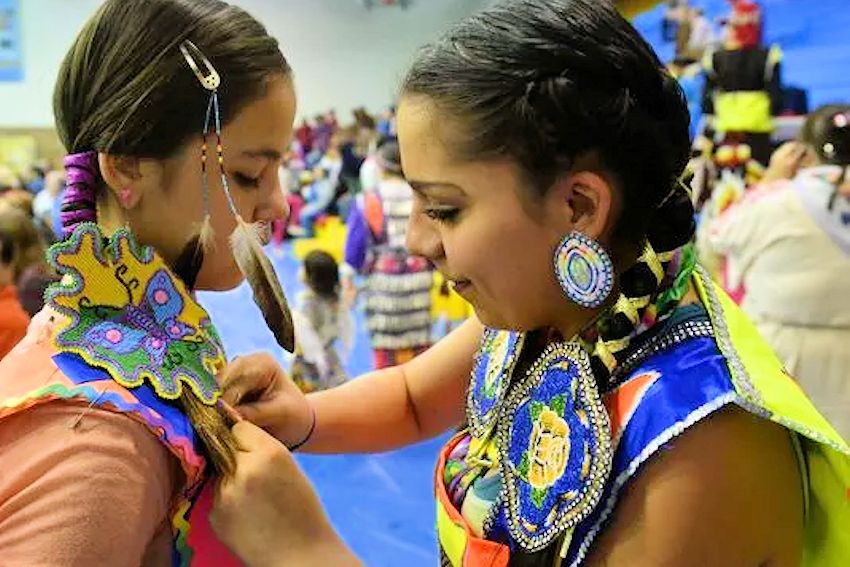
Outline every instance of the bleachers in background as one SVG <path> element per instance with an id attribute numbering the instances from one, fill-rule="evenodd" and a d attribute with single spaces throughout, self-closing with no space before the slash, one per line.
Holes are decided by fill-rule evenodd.
<path id="1" fill-rule="evenodd" d="M 765 15 L 765 33 L 767 43 L 778 43 L 784 51 L 783 79 L 785 83 L 806 88 L 809 93 L 809 103 L 811 108 L 830 102 L 850 101 L 850 2 L 846 0 L 761 0 Z M 637 17 L 633 23 L 652 44 L 664 61 L 669 61 L 673 55 L 673 45 L 661 42 L 661 22 L 665 9 L 663 4 L 650 11 Z M 728 14 L 729 8 L 728 0 L 690 0 L 692 5 L 704 8 L 707 16 L 713 20 Z"/>

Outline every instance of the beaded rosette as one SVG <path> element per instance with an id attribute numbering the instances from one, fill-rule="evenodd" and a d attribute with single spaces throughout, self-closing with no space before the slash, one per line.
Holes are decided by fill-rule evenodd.
<path id="1" fill-rule="evenodd" d="M 591 514 L 598 504 L 610 473 L 613 454 L 610 421 L 592 374 L 588 353 L 576 342 L 550 344 L 522 377 L 513 377 L 524 339 L 520 333 L 487 329 L 472 373 L 467 411 L 471 434 L 477 439 L 494 433 L 502 482 L 498 505 L 492 508 L 485 525 L 488 536 L 501 540 L 506 534 L 520 548 L 530 552 L 540 551 L 572 529 Z"/>
<path id="2" fill-rule="evenodd" d="M 224 367 L 226 360 L 221 342 L 207 314 L 151 247 L 140 246 L 126 229 L 120 229 L 108 240 L 96 224 L 86 223 L 78 226 L 67 240 L 52 246 L 47 259 L 63 277 L 60 283 L 50 287 L 46 294 L 46 304 L 67 317 L 58 324 L 55 342 L 58 351 L 75 353 L 92 366 L 105 370 L 116 382 L 129 389 L 149 383 L 159 397 L 171 400 L 181 397 L 184 387 L 189 387 L 204 404 L 215 405 L 220 392 L 215 376 Z"/>
<path id="3" fill-rule="evenodd" d="M 611 468 L 612 450 L 609 418 L 597 389 L 587 353 L 577 343 L 557 343 L 548 346 L 523 379 L 512 390 L 506 399 L 498 425 L 497 438 L 501 454 L 500 465 L 503 478 L 504 511 L 512 539 L 529 552 L 545 548 L 558 536 L 573 528 L 593 511 L 600 499 Z"/>
<path id="4" fill-rule="evenodd" d="M 487 328 L 484 332 L 472 373 L 467 402 L 470 409 L 468 413 L 470 431 L 473 436 L 482 437 L 490 430 L 498 415 L 498 410 L 502 402 L 525 340 L 525 333 L 503 332 Z"/>

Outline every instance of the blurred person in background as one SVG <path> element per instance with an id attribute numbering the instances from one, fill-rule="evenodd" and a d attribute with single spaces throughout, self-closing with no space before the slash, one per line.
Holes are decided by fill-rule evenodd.
<path id="1" fill-rule="evenodd" d="M 345 260 L 350 266 L 366 275 L 366 317 L 374 354 L 375 368 L 384 368 L 407 362 L 430 346 L 432 268 L 424 258 L 411 255 L 405 245 L 409 221 L 414 199 L 413 191 L 402 175 L 399 147 L 397 141 L 386 141 L 377 151 L 376 158 L 382 173 L 376 190 L 365 192 L 359 196 L 348 218 L 348 234 L 345 246 Z"/>
<path id="2" fill-rule="evenodd" d="M 723 141 L 722 145 L 748 145 L 754 158 L 763 165 L 767 165 L 773 149 L 770 136 L 774 128 L 773 117 L 780 113 L 783 105 L 782 88 L 782 51 L 778 45 L 764 46 L 762 42 L 761 11 L 758 5 L 748 0 L 731 0 L 733 7 L 732 15 L 728 20 L 722 49 L 706 51 L 702 60 L 706 81 L 703 102 L 703 114 L 711 118 L 710 122 Z"/>
<path id="3" fill-rule="evenodd" d="M 60 170 L 53 170 L 46 173 L 42 190 L 36 194 L 33 203 L 33 215 L 35 223 L 47 243 L 53 243 L 61 234 L 61 227 L 54 226 L 61 204 L 61 196 L 65 186 L 65 172 Z"/>
<path id="4" fill-rule="evenodd" d="M 350 310 L 350 305 L 343 296 L 340 272 L 340 268 L 333 256 L 323 250 L 313 250 L 305 257 L 301 276 L 306 288 L 298 297 L 293 319 L 298 343 L 291 371 L 292 378 L 303 392 L 317 391 L 340 385 L 345 382 L 347 378 L 336 343 L 341 343 L 344 358 L 351 350 L 354 334 L 354 325 Z"/>
<path id="5" fill-rule="evenodd" d="M 712 47 L 715 42 L 715 35 L 711 21 L 706 17 L 703 9 L 695 7 L 688 8 L 688 18 L 690 22 L 690 34 L 688 40 L 686 51 L 686 56 L 690 59 L 698 61 L 702 58 L 706 50 Z"/>
<path id="6" fill-rule="evenodd" d="M 0 358 L 2 358 L 25 336 L 30 317 L 23 308 L 19 300 L 15 284 L 16 276 L 16 264 L 20 255 L 20 248 L 17 243 L 18 237 L 12 228 L 14 223 L 7 221 L 7 217 L 22 215 L 16 209 L 0 206 Z"/>
<path id="7" fill-rule="evenodd" d="M 34 215 L 38 196 L 34 198 L 32 194 L 22 189 L 10 189 L 0 199 L 0 207 L 6 207 L 15 210 L 18 214 L 6 214 L 1 223 L 16 236 L 19 253 L 15 262 L 15 283 L 19 300 L 27 313 L 32 316 L 42 309 L 44 303 L 43 296 L 48 285 L 58 280 L 55 273 L 50 269 L 44 259 L 45 245 L 56 240 L 51 226 L 42 224 Z M 57 187 L 46 186 L 40 195 L 50 191 L 59 191 Z M 50 180 L 61 188 L 64 184 L 56 177 Z"/>
<path id="8" fill-rule="evenodd" d="M 850 438 L 850 305 L 845 296 L 850 284 L 850 180 L 847 169 L 850 164 L 850 105 L 824 107 L 815 112 L 804 129 L 803 138 L 811 139 L 811 147 L 799 142 L 786 145 L 777 151 L 769 168 L 771 183 L 758 189 L 711 224 L 706 231 L 709 248 L 724 256 L 731 285 L 742 284 L 746 291 L 741 305 L 783 361 L 789 373 L 796 378 L 815 404 L 845 438 Z"/>
<path id="9" fill-rule="evenodd" d="M 313 129 L 310 124 L 308 119 L 304 118 L 300 126 L 295 130 L 295 138 L 301 146 L 302 151 L 305 155 L 310 153 L 312 151 L 314 142 L 314 136 Z"/>

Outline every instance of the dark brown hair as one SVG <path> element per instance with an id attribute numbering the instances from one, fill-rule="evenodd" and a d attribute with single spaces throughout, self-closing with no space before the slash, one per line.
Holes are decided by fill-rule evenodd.
<path id="1" fill-rule="evenodd" d="M 54 108 L 57 130 L 68 153 L 95 151 L 128 156 L 162 159 L 175 155 L 193 136 L 201 136 L 209 94 L 190 69 L 179 48 L 184 39 L 193 42 L 210 61 L 223 79 L 219 91 L 224 126 L 246 105 L 264 96 L 270 78 L 290 75 L 291 71 L 275 40 L 258 21 L 242 9 L 219 0 L 107 0 L 85 25 L 62 63 L 54 93 Z M 187 387 L 179 399 L 204 444 L 216 470 L 226 475 L 233 471 L 235 440 L 222 417 L 213 406 L 204 405 Z"/>
<path id="2" fill-rule="evenodd" d="M 660 258 L 663 266 L 671 257 L 671 252 L 691 240 L 693 233 L 693 209 L 687 192 L 678 185 L 689 156 L 689 113 L 680 87 L 639 33 L 618 13 L 611 2 L 600 0 L 511 0 L 485 10 L 455 26 L 438 41 L 422 50 L 403 82 L 402 95 L 426 96 L 440 112 L 458 121 L 463 132 L 453 140 L 453 154 L 473 160 L 507 157 L 516 162 L 538 195 L 544 193 L 583 156 L 595 157 L 601 169 L 614 176 L 622 190 L 624 210 L 614 230 L 615 245 L 638 251 L 648 242 L 648 256 L 618 275 L 619 289 L 640 311 L 658 295 L 661 280 L 649 265 Z M 623 356 L 635 319 L 615 310 L 599 325 L 600 337 L 595 353 L 604 348 L 607 371 L 593 358 L 598 377 L 610 371 L 612 358 Z"/>
<path id="3" fill-rule="evenodd" d="M 290 75 L 290 69 L 275 40 L 257 20 L 240 8 L 219 0 L 108 0 L 85 25 L 62 63 L 54 93 L 54 109 L 59 135 L 69 154 L 91 150 L 139 157 L 164 158 L 172 155 L 193 136 L 200 135 L 209 94 L 190 70 L 179 49 L 180 42 L 188 39 L 193 42 L 210 61 L 223 78 L 219 93 L 223 115 L 222 120 L 225 124 L 246 105 L 264 96 L 268 79 L 277 75 Z"/>
<path id="4" fill-rule="evenodd" d="M 333 256 L 322 250 L 314 250 L 307 254 L 304 260 L 304 269 L 306 282 L 309 288 L 322 298 L 334 301 L 339 301 L 340 287 L 339 268 L 337 263 Z"/>
<path id="5" fill-rule="evenodd" d="M 14 204 L 0 197 L 0 232 L 7 243 L 4 252 L 9 261 L 4 259 L 4 263 L 12 263 L 15 282 L 19 279 L 26 269 L 35 265 L 42 265 L 44 261 L 44 247 L 38 232 L 30 216 Z"/>

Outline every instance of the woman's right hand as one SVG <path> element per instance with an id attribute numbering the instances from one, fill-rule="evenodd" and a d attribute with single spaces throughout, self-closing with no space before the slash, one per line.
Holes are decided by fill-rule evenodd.
<path id="1" fill-rule="evenodd" d="M 235 409 L 247 420 L 265 429 L 283 443 L 290 447 L 303 441 L 309 433 L 313 424 L 313 411 L 305 396 L 272 356 L 266 353 L 257 353 L 238 357 L 230 363 L 220 375 L 219 379 L 223 392 L 223 399 Z"/>

